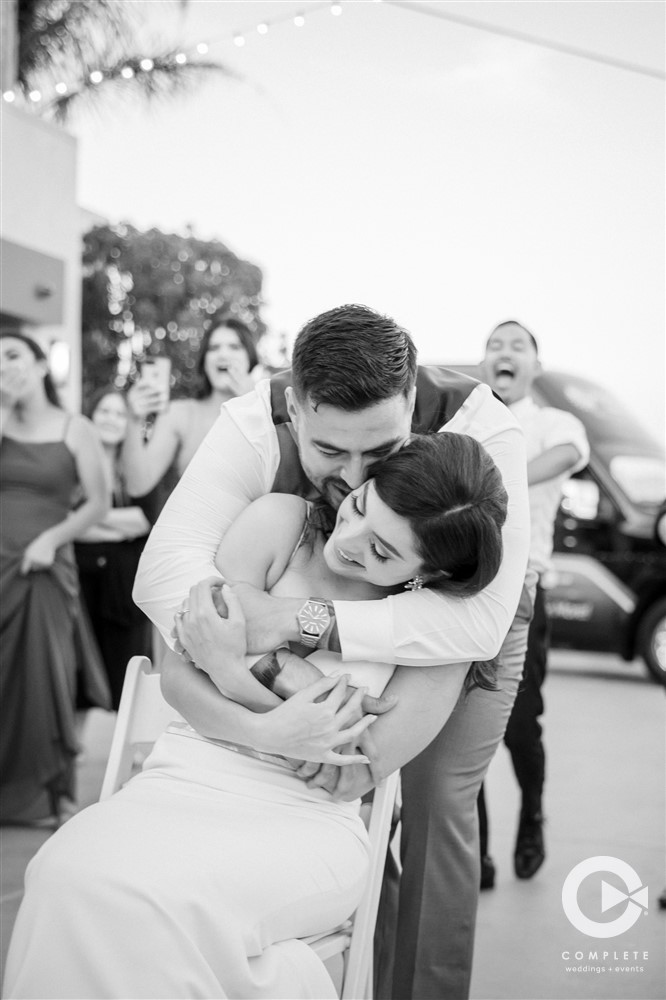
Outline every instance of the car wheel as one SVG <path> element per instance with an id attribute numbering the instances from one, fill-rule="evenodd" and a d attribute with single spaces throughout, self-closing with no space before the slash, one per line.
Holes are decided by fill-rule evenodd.
<path id="1" fill-rule="evenodd" d="M 641 620 L 638 631 L 638 651 L 643 658 L 652 678 L 666 687 L 666 599 L 658 599 L 646 612 Z"/>

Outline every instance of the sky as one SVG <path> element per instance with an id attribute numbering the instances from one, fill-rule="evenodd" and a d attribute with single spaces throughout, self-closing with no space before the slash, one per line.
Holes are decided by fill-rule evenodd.
<path id="1" fill-rule="evenodd" d="M 162 0 L 138 1 L 152 31 L 191 50 L 200 42 L 241 79 L 216 77 L 185 97 L 157 106 L 117 102 L 78 115 L 71 127 L 79 139 L 79 204 L 111 220 L 182 233 L 188 224 L 200 238 L 216 238 L 263 269 L 264 318 L 272 331 L 292 338 L 311 316 L 345 302 L 362 302 L 392 316 L 413 334 L 422 362 L 476 362 L 492 327 L 506 318 L 518 318 L 538 337 L 544 367 L 589 376 L 615 393 L 654 436 L 663 441 L 665 357 L 664 82 L 656 78 L 431 16 L 451 13 L 656 70 L 664 70 L 664 5 L 660 2 L 559 2 L 387 2 L 343 0 L 341 15 L 332 16 L 328 2 L 190 0 L 185 12 Z M 255 31 L 261 21 L 273 22 L 264 36 Z M 306 23 L 297 28 L 291 17 L 301 11 Z M 240 48 L 232 40 L 241 31 L 247 42 Z"/>

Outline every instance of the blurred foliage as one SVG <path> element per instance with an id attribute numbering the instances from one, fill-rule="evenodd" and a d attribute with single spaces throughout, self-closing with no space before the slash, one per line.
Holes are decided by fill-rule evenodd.
<path id="1" fill-rule="evenodd" d="M 203 241 L 192 235 L 165 234 L 155 228 L 144 233 L 127 224 L 96 226 L 84 236 L 82 323 L 83 399 L 88 399 L 97 388 L 114 383 L 123 388 L 136 376 L 137 364 L 145 355 L 165 355 L 172 359 L 172 392 L 175 397 L 192 395 L 197 387 L 195 363 L 203 332 L 210 324 L 212 314 L 222 311 L 241 320 L 253 331 L 257 343 L 267 328 L 260 317 L 262 273 L 258 267 L 240 259 L 219 241 Z"/>
<path id="2" fill-rule="evenodd" d="M 57 94 L 39 107 L 40 112 L 63 122 L 70 115 L 72 108 L 83 100 L 98 102 L 105 96 L 141 97 L 151 100 L 189 91 L 211 73 L 238 76 L 214 60 L 188 57 L 185 62 L 179 61 L 178 46 L 142 37 L 146 15 L 146 8 L 132 0 L 17 0 L 18 67 L 17 82 L 25 97 L 34 89 Z M 58 93 L 53 90 L 61 82 L 68 84 L 65 93 Z M 177 7 L 187 7 L 187 0 L 178 0 Z"/>

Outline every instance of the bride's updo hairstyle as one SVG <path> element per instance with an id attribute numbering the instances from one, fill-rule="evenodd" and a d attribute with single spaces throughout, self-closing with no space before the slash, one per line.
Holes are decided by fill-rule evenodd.
<path id="1" fill-rule="evenodd" d="M 423 565 L 421 572 L 425 586 L 463 597 L 476 594 L 488 585 L 497 574 L 502 560 L 502 529 L 507 513 L 507 495 L 499 471 L 488 453 L 474 438 L 460 433 L 441 432 L 431 435 L 416 436 L 405 446 L 369 470 L 368 478 L 372 478 L 377 495 L 393 512 L 409 521 Z"/>

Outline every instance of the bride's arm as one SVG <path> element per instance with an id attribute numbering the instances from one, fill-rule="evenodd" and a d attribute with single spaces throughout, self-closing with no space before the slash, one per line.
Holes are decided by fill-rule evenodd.
<path id="1" fill-rule="evenodd" d="M 306 763 L 299 772 L 313 786 L 326 788 L 337 798 L 349 801 L 362 796 L 389 774 L 406 764 L 426 748 L 445 724 L 459 699 L 469 667 L 469 662 L 449 666 L 445 671 L 438 666 L 418 667 L 398 667 L 391 678 L 391 690 L 398 696 L 396 706 L 389 714 L 379 717 L 373 725 L 359 740 L 359 746 L 370 760 L 370 764 L 358 763 L 344 769 L 328 764 L 321 766 Z"/>
<path id="2" fill-rule="evenodd" d="M 224 697 L 206 674 L 171 650 L 163 661 L 161 675 L 162 691 L 167 701 L 202 735 L 253 747 L 261 751 L 299 759 L 340 765 L 359 762 L 358 754 L 340 754 L 333 749 L 358 738 L 372 717 L 367 716 L 356 723 L 358 712 L 358 695 L 347 700 L 348 688 L 346 677 L 323 677 L 287 701 L 280 701 L 278 708 L 262 713 L 256 713 Z"/>
<path id="3" fill-rule="evenodd" d="M 221 694 L 255 712 L 264 712 L 280 704 L 281 698 L 258 680 L 250 670 L 246 658 L 245 625 L 242 613 L 236 614 L 233 621 L 218 616 L 214 601 L 220 582 L 211 577 L 191 588 L 187 613 L 176 617 L 175 627 L 178 639 L 198 668 L 206 672 Z M 300 537 L 306 516 L 306 503 L 298 497 L 282 495 L 269 495 L 259 499 L 242 511 L 221 542 L 216 557 L 216 568 L 228 579 L 249 583 L 262 590 L 268 589 L 282 574 Z M 177 701 L 181 696 L 177 685 L 171 694 Z M 312 679 L 322 675 L 317 670 Z"/>
<path id="4" fill-rule="evenodd" d="M 253 677 L 244 658 L 244 629 L 238 627 L 241 611 L 232 594 L 226 592 L 226 602 L 235 604 L 234 622 L 220 617 L 213 603 L 211 585 L 219 585 L 218 579 L 209 579 L 191 589 L 188 613 L 177 624 L 178 639 L 191 655 L 195 665 L 170 652 L 162 664 L 162 690 L 167 701 L 202 735 L 250 745 L 260 750 L 313 760 L 334 759 L 342 763 L 342 757 L 331 750 L 360 735 L 375 718 L 368 711 L 387 711 L 394 702 L 367 700 L 364 713 L 360 703 L 363 695 L 345 681 L 327 683 L 320 691 L 322 675 L 316 666 L 282 649 L 277 652 L 281 667 L 274 693 Z M 217 555 L 218 568 L 228 576 L 261 587 L 269 587 L 282 575 L 301 533 L 305 515 L 305 502 L 293 496 L 271 495 L 259 499 L 239 515 L 222 542 Z M 318 708 L 313 707 L 314 698 L 330 692 Z M 345 762 L 354 760 L 353 754 L 344 755 Z"/>

